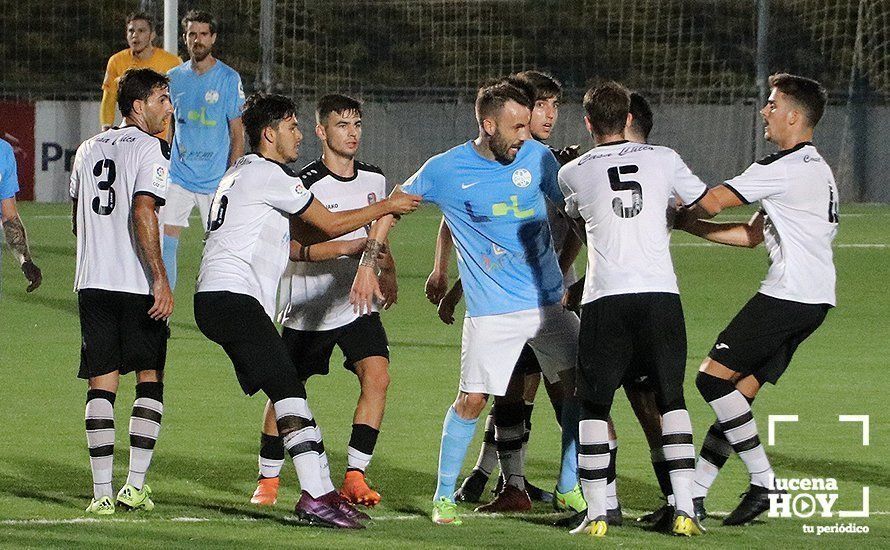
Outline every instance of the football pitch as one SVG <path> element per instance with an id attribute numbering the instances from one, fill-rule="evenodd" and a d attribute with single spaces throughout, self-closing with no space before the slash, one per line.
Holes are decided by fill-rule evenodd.
<path id="1" fill-rule="evenodd" d="M 676 548 L 694 545 L 722 548 L 890 547 L 890 421 L 887 374 L 890 350 L 890 206 L 842 205 L 839 235 L 835 244 L 839 307 L 830 312 L 824 325 L 802 345 L 778 386 L 765 388 L 753 405 L 762 439 L 767 444 L 767 415 L 798 415 L 798 422 L 777 424 L 775 444 L 766 448 L 778 478 L 835 478 L 837 492 L 831 517 L 769 518 L 744 528 L 723 527 L 716 518 L 704 521 L 709 533 L 692 542 L 642 530 L 632 519 L 661 505 L 644 437 L 623 394 L 617 394 L 613 414 L 619 439 L 618 491 L 625 513 L 625 526 L 610 528 L 605 541 L 573 536 L 549 525 L 559 517 L 547 505 L 536 504 L 532 513 L 499 517 L 476 515 L 467 505 L 462 527 L 436 526 L 429 521 L 443 415 L 455 396 L 459 372 L 460 323 L 444 326 L 422 293 L 431 265 L 439 212 L 429 207 L 403 219 L 392 233 L 400 287 L 398 304 L 383 317 L 390 338 L 392 380 L 384 422 L 368 477 L 384 497 L 367 531 L 347 532 L 301 526 L 290 519 L 299 492 L 293 467 L 285 463 L 278 505 L 262 510 L 247 503 L 256 479 L 256 457 L 264 396 L 244 397 L 224 351 L 197 331 L 192 314 L 192 296 L 201 250 L 200 221 L 194 218 L 181 243 L 179 280 L 165 378 L 165 415 L 148 482 L 154 491 L 155 511 L 146 513 L 119 513 L 106 519 L 85 518 L 83 511 L 92 495 L 83 419 L 86 383 L 75 378 L 80 343 L 76 296 L 72 291 L 75 249 L 68 206 L 23 203 L 20 207 L 44 281 L 38 292 L 25 294 L 25 281 L 7 250 L 2 261 L 3 286 L 0 301 L 0 545 L 7 547 L 245 547 L 378 548 L 412 547 L 573 548 L 577 547 Z M 698 448 L 714 414 L 694 388 L 694 373 L 719 332 L 755 291 L 766 272 L 766 251 L 711 246 L 684 233 L 674 234 L 672 250 L 686 314 L 689 349 L 685 390 Z M 330 375 L 308 382 L 309 402 L 323 431 L 334 483 L 341 483 L 358 384 L 336 351 Z M 534 484 L 551 489 L 558 469 L 559 433 L 542 389 L 534 415 L 526 474 Z M 735 506 L 748 481 L 740 459 L 732 457 L 705 501 L 709 511 L 725 514 Z M 133 397 L 134 377 L 123 378 L 116 406 L 115 491 L 125 479 L 128 455 L 127 425 Z M 806 528 L 851 524 L 868 528 L 868 534 L 805 533 Z M 869 415 L 869 446 L 863 446 L 861 422 L 839 422 L 839 415 Z M 870 517 L 838 517 L 838 511 L 862 510 L 864 487 L 868 487 Z M 481 421 L 463 469 L 468 474 L 481 442 Z M 735 210 L 720 219 L 744 219 L 751 211 Z"/>

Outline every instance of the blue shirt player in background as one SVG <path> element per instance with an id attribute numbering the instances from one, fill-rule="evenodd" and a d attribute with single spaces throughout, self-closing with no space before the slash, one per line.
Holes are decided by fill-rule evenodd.
<path id="1" fill-rule="evenodd" d="M 177 252 L 181 230 L 189 225 L 188 218 L 196 205 L 205 224 L 210 206 L 219 181 L 228 167 L 244 154 L 244 136 L 240 113 L 245 100 L 240 77 L 236 71 L 213 56 L 211 52 L 217 37 L 217 23 L 212 15 L 203 11 L 191 10 L 182 19 L 183 37 L 190 56 L 190 60 L 169 71 L 171 100 L 174 106 L 174 116 L 170 181 L 166 205 L 161 209 L 160 222 L 163 227 L 163 257 L 171 287 L 175 286 L 177 275 Z"/>
<path id="2" fill-rule="evenodd" d="M 13 148 L 7 141 L 0 139 L 0 220 L 7 244 L 15 256 L 28 282 L 27 292 L 32 292 L 42 283 L 42 274 L 40 269 L 33 263 L 24 226 L 18 213 L 15 196 L 19 189 L 16 161 Z"/>
<path id="3" fill-rule="evenodd" d="M 491 394 L 498 403 L 508 394 L 508 384 L 523 346 L 527 343 L 537 352 L 544 375 L 558 386 L 566 404 L 573 399 L 579 319 L 560 305 L 564 283 L 552 243 L 545 200 L 561 205 L 565 204 L 557 183 L 558 162 L 546 146 L 531 139 L 529 127 L 534 95 L 521 82 L 508 78 L 480 88 L 475 105 L 480 136 L 430 159 L 401 187 L 440 207 L 453 236 L 467 305 L 463 327 L 459 394 L 445 416 L 439 459 L 438 480 L 432 518 L 437 524 L 461 524 L 453 498 L 456 483 L 479 416 Z M 478 511 L 523 511 L 532 508 L 525 490 L 521 453 L 510 453 L 507 444 L 500 455 L 507 483 L 498 498 Z M 381 299 L 371 255 L 390 229 L 390 223 L 378 223 L 368 240 L 365 256 L 356 275 L 351 301 L 363 311 L 375 297 Z M 498 439 L 520 449 L 524 430 L 524 414 L 520 406 L 514 419 L 496 423 L 496 430 L 505 430 Z M 562 425 L 577 424 L 577 418 Z"/>

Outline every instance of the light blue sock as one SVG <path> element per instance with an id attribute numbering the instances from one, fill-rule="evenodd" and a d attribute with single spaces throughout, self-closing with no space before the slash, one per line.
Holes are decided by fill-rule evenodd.
<path id="1" fill-rule="evenodd" d="M 169 283 L 170 283 L 171 290 L 175 289 L 177 278 L 177 253 L 179 241 L 179 238 L 165 235 L 163 237 L 162 254 L 162 259 L 166 269 Z"/>
<path id="2" fill-rule="evenodd" d="M 467 420 L 460 418 L 452 406 L 450 407 L 444 420 L 438 467 L 438 483 L 434 501 L 443 496 L 452 499 L 455 491 L 456 483 L 470 443 L 474 435 L 477 419 Z"/>
<path id="3" fill-rule="evenodd" d="M 559 478 L 557 485 L 557 491 L 564 493 L 571 491 L 578 483 L 578 457 L 577 452 L 578 430 L 580 414 L 580 406 L 577 398 L 568 398 L 563 402 L 562 417 L 562 459 Z"/>

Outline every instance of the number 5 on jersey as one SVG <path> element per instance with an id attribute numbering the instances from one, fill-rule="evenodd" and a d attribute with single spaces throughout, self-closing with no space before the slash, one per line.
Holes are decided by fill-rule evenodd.
<path id="1" fill-rule="evenodd" d="M 614 212 L 618 217 L 625 218 L 630 218 L 639 214 L 643 207 L 643 198 L 642 187 L 639 182 L 631 180 L 622 181 L 620 176 L 624 174 L 633 174 L 638 172 L 638 166 L 634 165 L 625 165 L 618 167 L 610 167 L 607 171 L 611 189 L 614 191 L 631 191 L 631 204 L 629 207 L 625 206 L 621 197 L 615 197 L 612 201 L 612 207 Z"/>

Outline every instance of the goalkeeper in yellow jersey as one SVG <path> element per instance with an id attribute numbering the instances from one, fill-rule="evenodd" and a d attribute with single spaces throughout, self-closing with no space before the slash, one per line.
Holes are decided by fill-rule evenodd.
<path id="1" fill-rule="evenodd" d="M 156 35 L 151 16 L 143 12 L 135 12 L 128 16 L 126 22 L 126 39 L 129 47 L 113 55 L 109 58 L 102 87 L 103 93 L 100 108 L 100 124 L 103 132 L 113 126 L 115 119 L 118 88 L 118 79 L 128 68 L 150 68 L 161 74 L 165 74 L 172 68 L 181 64 L 181 58 L 153 45 Z M 167 138 L 167 127 L 157 135 L 163 139 Z"/>

